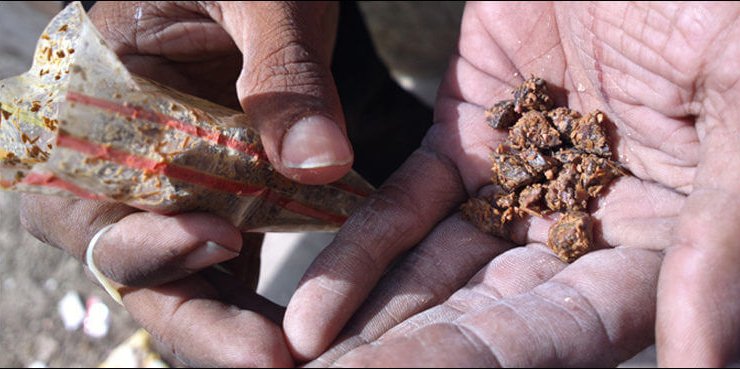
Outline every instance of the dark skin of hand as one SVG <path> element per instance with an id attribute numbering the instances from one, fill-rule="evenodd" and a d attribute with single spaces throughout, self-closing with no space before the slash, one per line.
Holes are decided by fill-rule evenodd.
<path id="1" fill-rule="evenodd" d="M 423 365 L 490 366 L 565 366 L 616 365 L 656 340 L 660 365 L 722 366 L 735 356 L 740 334 L 739 275 L 740 247 L 738 243 L 740 154 L 738 69 L 740 30 L 737 5 L 711 4 L 538 4 L 469 3 L 465 12 L 458 54 L 454 56 L 437 100 L 434 125 L 421 147 L 348 224 L 309 270 L 286 312 L 285 329 L 292 351 L 300 359 L 320 358 L 315 364 L 403 366 Z M 509 91 L 532 73 L 548 81 L 557 104 L 586 112 L 600 108 L 613 122 L 609 129 L 616 158 L 634 174 L 615 181 L 604 195 L 589 206 L 597 222 L 596 241 L 601 248 L 568 265 L 561 262 L 543 245 L 553 218 L 532 218 L 514 225 L 515 244 L 484 235 L 460 219 L 456 211 L 461 202 L 490 184 L 489 154 L 506 135 L 484 124 L 484 109 L 510 96 Z M 389 264 L 405 253 L 405 257 L 386 273 Z"/>

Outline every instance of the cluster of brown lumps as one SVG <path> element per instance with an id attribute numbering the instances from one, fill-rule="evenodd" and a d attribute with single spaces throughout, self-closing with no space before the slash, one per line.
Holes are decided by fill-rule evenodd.
<path id="1" fill-rule="evenodd" d="M 530 215 L 541 217 L 553 212 L 565 213 L 549 230 L 548 245 L 563 261 L 571 262 L 590 250 L 593 246 L 591 217 L 587 210 L 588 200 L 599 195 L 614 178 L 626 174 L 620 165 L 612 160 L 605 127 L 606 117 L 604 113 L 597 110 L 585 115 L 565 107 L 552 108 L 554 104 L 543 79 L 531 77 L 513 91 L 514 99 L 499 102 L 485 112 L 487 124 L 496 129 L 508 129 L 508 136 L 505 142 L 498 145 L 492 155 L 492 181 L 495 186 L 490 195 L 469 199 L 461 208 L 463 217 L 477 226 L 481 230 L 500 237 L 509 238 L 510 233 L 506 225 L 514 219 Z"/>

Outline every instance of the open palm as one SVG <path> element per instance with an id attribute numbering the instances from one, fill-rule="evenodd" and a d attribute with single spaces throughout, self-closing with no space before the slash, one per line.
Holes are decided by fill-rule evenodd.
<path id="1" fill-rule="evenodd" d="M 552 366 L 615 365 L 653 342 L 657 303 L 658 341 L 661 364 L 721 365 L 732 356 L 737 340 L 740 290 L 734 284 L 740 252 L 736 244 L 740 208 L 737 204 L 738 178 L 738 108 L 727 103 L 737 100 L 740 29 L 735 21 L 739 8 L 725 5 L 684 7 L 668 4 L 523 4 L 470 3 L 465 11 L 458 55 L 453 57 L 436 105 L 436 121 L 424 144 L 360 214 L 354 217 L 311 269 L 288 309 L 285 325 L 290 345 L 299 356 L 313 358 L 337 333 L 381 277 L 387 265 L 402 252 L 412 249 L 382 280 L 330 350 L 320 358 L 319 363 L 364 364 L 401 366 L 427 364 L 453 365 Z M 567 105 L 584 113 L 599 108 L 613 120 L 609 128 L 614 154 L 634 175 L 616 180 L 605 194 L 590 206 L 596 220 L 596 242 L 605 249 L 587 255 L 570 265 L 563 264 L 543 245 L 552 219 L 533 218 L 515 225 L 516 242 L 527 246 L 508 250 L 512 244 L 482 234 L 452 214 L 467 195 L 475 195 L 490 182 L 489 152 L 507 135 L 485 125 L 483 109 L 509 96 L 509 91 L 532 73 L 547 80 L 557 105 Z M 317 314 L 309 299 L 318 299 L 330 307 Z"/>

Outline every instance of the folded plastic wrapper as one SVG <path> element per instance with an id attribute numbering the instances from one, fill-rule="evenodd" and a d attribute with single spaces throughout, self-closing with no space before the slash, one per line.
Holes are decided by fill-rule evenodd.
<path id="1" fill-rule="evenodd" d="M 140 209 L 166 214 L 206 210 L 228 219 L 244 231 L 328 231 L 337 229 L 373 188 L 353 171 L 338 182 L 322 186 L 302 185 L 285 178 L 273 169 L 266 157 L 258 135 L 244 114 L 174 90 L 131 74 L 105 43 L 78 3 L 73 3 L 53 19 L 40 38 L 31 70 L 24 74 L 0 82 L 0 188 L 20 191 L 118 201 Z"/>

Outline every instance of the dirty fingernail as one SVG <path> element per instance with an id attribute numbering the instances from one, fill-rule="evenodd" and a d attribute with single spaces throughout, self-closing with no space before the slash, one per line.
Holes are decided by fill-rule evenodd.
<path id="1" fill-rule="evenodd" d="M 233 259 L 240 254 L 211 241 L 206 242 L 206 243 L 187 255 L 184 259 L 182 265 L 185 269 L 192 270 L 199 270 L 219 263 L 228 260 Z"/>
<path id="2" fill-rule="evenodd" d="M 312 169 L 325 167 L 345 165 L 351 163 L 353 159 L 353 155 L 346 137 L 334 121 L 322 116 L 312 116 L 301 119 L 288 130 L 283 138 L 281 159 L 285 167 L 296 169 Z"/>

